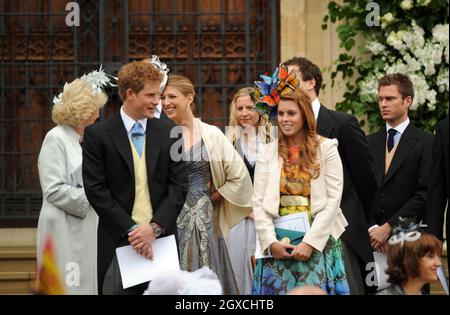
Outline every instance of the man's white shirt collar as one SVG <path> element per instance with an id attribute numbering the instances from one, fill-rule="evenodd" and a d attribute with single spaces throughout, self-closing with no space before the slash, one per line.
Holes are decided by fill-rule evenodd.
<path id="1" fill-rule="evenodd" d="M 154 117 L 160 119 L 161 114 L 162 110 L 162 106 L 160 101 L 159 103 L 156 107 L 155 110 Z"/>
<path id="2" fill-rule="evenodd" d="M 312 105 L 314 116 L 316 120 L 317 121 L 320 109 L 321 104 L 320 103 L 320 102 L 317 97 L 316 97 L 312 103 Z"/>
<path id="3" fill-rule="evenodd" d="M 123 110 L 123 105 L 120 110 L 121 117 L 127 132 L 130 136 L 131 130 L 136 121 L 126 114 Z M 146 131 L 147 123 L 147 118 L 142 118 L 144 119 L 140 119 L 139 121 L 144 129 L 144 133 Z"/>
<path id="4" fill-rule="evenodd" d="M 408 126 L 410 122 L 409 117 L 406 120 L 397 126 L 394 129 L 401 134 L 405 133 L 404 132 Z M 386 125 L 386 132 L 390 129 L 391 129 L 394 127 L 391 127 L 387 122 Z"/>

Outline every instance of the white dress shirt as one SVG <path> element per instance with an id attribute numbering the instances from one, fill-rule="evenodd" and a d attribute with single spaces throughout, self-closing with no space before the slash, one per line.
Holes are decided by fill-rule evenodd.
<path id="1" fill-rule="evenodd" d="M 314 116 L 316 120 L 317 121 L 320 109 L 320 105 L 321 106 L 319 99 L 318 101 L 318 98 L 315 98 L 312 103 L 312 105 Z"/>
<path id="2" fill-rule="evenodd" d="M 254 166 L 256 162 L 257 155 L 257 151 L 259 146 L 262 142 L 259 136 L 255 135 L 254 137 L 250 137 L 250 138 L 247 145 L 244 140 L 244 136 L 240 137 L 238 141 L 242 152 L 247 160 L 251 166 Z"/>
<path id="3" fill-rule="evenodd" d="M 131 139 L 131 130 L 136 121 L 133 119 L 123 111 L 123 105 L 120 110 L 121 117 L 127 132 L 129 138 Z M 144 130 L 144 134 L 146 132 L 147 120 L 147 118 L 142 118 L 144 119 L 139 120 Z"/>
<path id="4" fill-rule="evenodd" d="M 162 109 L 161 100 L 158 105 L 157 105 L 155 109 L 154 118 L 156 118 L 160 119 L 161 113 L 162 113 Z"/>
<path id="5" fill-rule="evenodd" d="M 399 142 L 402 135 L 408 126 L 410 122 L 409 118 L 407 116 L 407 119 L 403 122 L 395 127 L 396 128 L 391 127 L 387 122 L 386 125 L 386 132 L 388 137 L 388 133 L 387 133 L 389 129 L 395 129 L 397 132 L 394 137 L 394 146 Z"/>

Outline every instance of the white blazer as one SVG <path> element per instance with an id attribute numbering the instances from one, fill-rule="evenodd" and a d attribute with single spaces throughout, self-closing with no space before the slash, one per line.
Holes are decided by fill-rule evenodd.
<path id="1" fill-rule="evenodd" d="M 343 188 L 343 169 L 337 148 L 339 142 L 335 139 L 320 138 L 317 157 L 320 163 L 320 175 L 316 178 L 311 180 L 311 192 L 310 199 L 311 213 L 314 220 L 310 229 L 305 235 L 302 241 L 322 252 L 331 234 L 337 241 L 348 224 L 340 208 L 341 199 Z M 278 141 L 261 145 L 258 152 L 258 157 L 255 168 L 254 183 L 254 194 L 252 199 L 255 222 L 255 227 L 260 243 L 262 253 L 266 251 L 272 243 L 277 241 L 273 219 L 279 217 L 280 191 L 280 179 L 283 162 L 278 153 Z"/>

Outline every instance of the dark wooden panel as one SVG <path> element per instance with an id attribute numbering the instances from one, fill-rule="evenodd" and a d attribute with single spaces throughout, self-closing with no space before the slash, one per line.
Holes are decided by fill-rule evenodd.
<path id="1" fill-rule="evenodd" d="M 35 219 L 39 212 L 41 195 L 37 169 L 37 159 L 42 141 L 47 131 L 54 126 L 51 120 L 51 109 L 53 96 L 59 93 L 64 83 L 103 64 L 109 73 L 116 73 L 122 64 L 131 60 L 147 58 L 153 54 L 158 54 L 173 72 L 187 75 L 195 83 L 197 94 L 197 115 L 207 122 L 223 127 L 227 121 L 229 101 L 236 90 L 244 86 L 251 85 L 258 73 L 271 70 L 279 62 L 278 1 L 254 0 L 96 0 L 80 0 L 81 22 L 80 27 L 68 27 L 65 23 L 67 0 L 0 0 L 0 224 L 8 220 Z M 103 119 L 116 112 L 122 104 L 115 90 L 108 89 L 109 101 L 102 115 Z"/>

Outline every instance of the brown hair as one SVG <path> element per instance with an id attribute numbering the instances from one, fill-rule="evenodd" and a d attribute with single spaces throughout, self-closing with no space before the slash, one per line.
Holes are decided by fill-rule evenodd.
<path id="1" fill-rule="evenodd" d="M 315 87 L 314 87 L 316 95 L 318 96 L 322 85 L 323 79 L 320 68 L 308 59 L 303 57 L 294 57 L 284 62 L 283 61 L 283 65 L 288 66 L 298 66 L 303 81 L 315 80 Z"/>
<path id="2" fill-rule="evenodd" d="M 76 79 L 72 82 L 64 87 L 60 102 L 54 104 L 52 111 L 52 121 L 59 125 L 66 125 L 74 127 L 78 127 L 92 117 L 99 110 L 104 106 L 108 98 L 102 90 L 101 93 L 93 92 L 91 85 L 87 82 L 81 79 Z"/>
<path id="3" fill-rule="evenodd" d="M 386 272 L 389 276 L 388 281 L 393 284 L 402 285 L 409 279 L 421 276 L 420 275 L 419 260 L 429 253 L 441 255 L 441 243 L 433 234 L 423 233 L 417 241 L 404 241 L 403 244 L 399 243 L 389 246 L 387 256 L 387 261 L 388 267 Z"/>
<path id="4" fill-rule="evenodd" d="M 234 95 L 229 108 L 229 127 L 237 127 L 238 123 L 236 109 L 236 105 L 237 99 L 241 97 L 250 96 L 252 102 L 256 105 L 257 101 L 254 97 L 253 93 L 256 89 L 252 87 L 244 87 L 237 91 Z M 262 138 L 265 143 L 271 142 L 271 129 L 272 125 L 270 123 L 268 119 L 265 115 L 260 115 L 260 120 L 259 118 L 258 126 L 262 126 L 265 133 Z M 238 132 L 237 128 L 230 128 L 231 132 L 227 135 L 234 146 L 238 136 Z"/>
<path id="5" fill-rule="evenodd" d="M 398 73 L 394 73 L 396 74 L 391 74 L 383 76 L 379 81 L 378 86 L 378 91 L 381 87 L 385 86 L 396 85 L 403 99 L 404 99 L 410 95 L 413 100 L 414 98 L 414 91 L 413 84 L 409 77 L 405 75 Z"/>
<path id="6" fill-rule="evenodd" d="M 118 77 L 118 88 L 121 99 L 124 101 L 126 100 L 126 92 L 129 88 L 135 93 L 139 92 L 143 89 L 145 84 L 149 81 L 157 81 L 162 82 L 163 77 L 160 71 L 152 64 L 148 62 L 142 61 L 134 61 L 129 63 L 122 66 L 119 72 Z"/>
<path id="7" fill-rule="evenodd" d="M 302 165 L 303 169 L 309 171 L 313 179 L 316 178 L 320 175 L 320 164 L 317 158 L 317 150 L 319 143 L 318 137 L 316 131 L 316 122 L 314 115 L 310 98 L 301 91 L 296 91 L 295 93 L 285 94 L 280 96 L 280 101 L 293 101 L 298 105 L 303 121 L 303 129 L 301 133 L 301 141 L 299 165 Z M 289 159 L 288 149 L 286 144 L 286 140 L 282 132 L 279 132 L 279 156 L 283 158 L 284 162 L 288 165 L 290 164 Z"/>
<path id="8" fill-rule="evenodd" d="M 178 91 L 179 91 L 186 97 L 190 94 L 192 94 L 194 99 L 192 103 L 190 105 L 191 111 L 194 112 L 195 108 L 195 95 L 196 95 L 195 91 L 194 86 L 190 80 L 186 77 L 182 75 L 176 74 L 170 74 L 167 82 L 166 87 L 171 86 L 175 87 Z"/>

